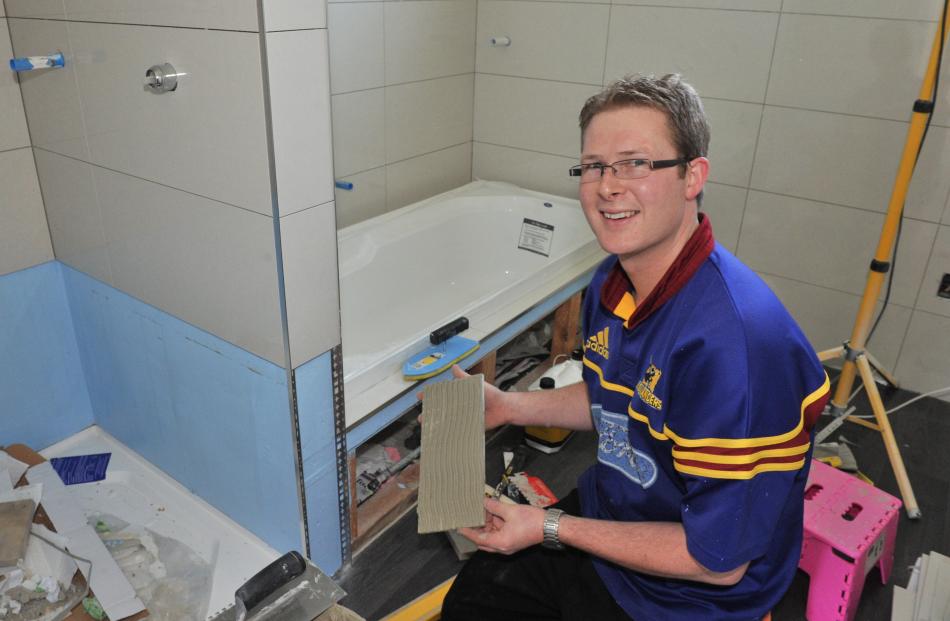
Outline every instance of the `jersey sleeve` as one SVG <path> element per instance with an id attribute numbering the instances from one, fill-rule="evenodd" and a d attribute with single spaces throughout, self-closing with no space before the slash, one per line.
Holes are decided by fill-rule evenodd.
<path id="1" fill-rule="evenodd" d="M 827 399 L 828 379 L 809 346 L 780 333 L 756 341 L 740 328 L 708 329 L 683 345 L 676 357 L 671 409 L 663 432 L 672 444 L 673 467 L 680 476 L 685 490 L 680 510 L 690 554 L 705 567 L 715 571 L 728 571 L 765 554 L 791 503 L 800 503 L 810 454 L 811 430 Z"/>

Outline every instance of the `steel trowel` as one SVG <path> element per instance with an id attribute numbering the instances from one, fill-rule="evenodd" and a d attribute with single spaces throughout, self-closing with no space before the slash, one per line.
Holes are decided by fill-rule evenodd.
<path id="1" fill-rule="evenodd" d="M 235 603 L 210 617 L 207 621 L 312 621 L 328 609 L 345 595 L 344 591 L 330 578 L 295 550 L 285 554 L 257 573 L 240 587 L 235 593 Z"/>

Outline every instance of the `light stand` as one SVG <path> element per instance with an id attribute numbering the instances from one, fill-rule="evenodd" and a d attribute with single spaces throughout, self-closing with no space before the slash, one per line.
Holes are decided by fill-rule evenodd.
<path id="1" fill-rule="evenodd" d="M 847 416 L 849 420 L 880 432 L 909 518 L 918 519 L 921 514 L 895 438 L 874 378 L 872 367 L 892 386 L 898 386 L 897 380 L 865 349 L 871 320 L 890 262 L 906 196 L 927 123 L 935 102 L 931 101 L 940 56 L 950 21 L 947 14 L 943 13 L 935 35 L 928 66 L 913 112 L 903 152 L 876 252 L 870 266 L 865 287 L 850 339 L 841 346 L 819 352 L 818 357 L 823 362 L 838 358 L 844 359 L 836 390 L 830 406 L 837 422 Z M 856 373 L 860 375 L 876 420 L 876 424 L 848 415 L 846 410 Z"/>

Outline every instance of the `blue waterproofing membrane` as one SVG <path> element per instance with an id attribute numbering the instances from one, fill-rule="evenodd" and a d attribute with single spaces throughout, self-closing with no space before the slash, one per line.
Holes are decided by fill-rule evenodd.
<path id="1" fill-rule="evenodd" d="M 307 509 L 311 560 L 326 573 L 333 574 L 342 567 L 342 552 L 340 542 L 341 527 L 339 514 L 332 388 L 331 357 L 329 351 L 295 369 L 300 438 Z"/>
<path id="2" fill-rule="evenodd" d="M 159 468 L 279 551 L 302 548 L 286 376 L 286 370 L 68 267 L 61 266 L 86 383 L 96 423 Z M 59 373 L 47 373 L 38 389 L 47 390 L 59 383 Z M 32 428 L 35 423 L 24 421 L 24 427 Z"/>
<path id="3" fill-rule="evenodd" d="M 22 443 L 39 450 L 57 442 L 93 424 L 94 416 L 82 371 L 79 350 L 61 272 L 61 264 L 53 261 L 0 277 L 0 445 Z"/>

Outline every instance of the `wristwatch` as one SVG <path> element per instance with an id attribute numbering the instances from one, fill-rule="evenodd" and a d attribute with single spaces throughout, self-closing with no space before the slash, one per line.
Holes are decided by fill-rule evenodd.
<path id="1" fill-rule="evenodd" d="M 560 518 L 564 511 L 554 508 L 550 508 L 545 510 L 545 515 L 543 523 L 543 537 L 542 546 L 551 549 L 562 550 L 566 547 L 560 542 L 558 534 Z"/>

